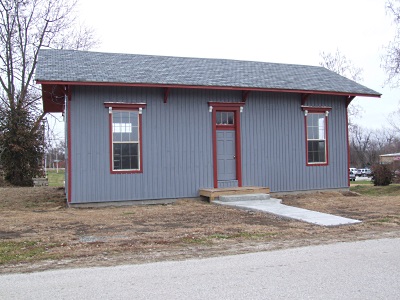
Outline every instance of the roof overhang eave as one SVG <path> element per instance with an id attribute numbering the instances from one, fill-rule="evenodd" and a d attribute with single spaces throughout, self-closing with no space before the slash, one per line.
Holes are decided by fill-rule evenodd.
<path id="1" fill-rule="evenodd" d="M 36 83 L 44 85 L 61 86 L 112 86 L 135 87 L 169 88 L 192 89 L 200 89 L 223 90 L 251 91 L 270 92 L 279 92 L 292 93 L 309 94 L 332 95 L 351 97 L 357 97 L 355 96 L 366 97 L 373 97 L 380 98 L 382 94 L 376 93 L 377 94 L 371 93 L 345 92 L 332 91 L 314 90 L 289 89 L 279 88 L 246 87 L 246 86 L 239 87 L 233 86 L 222 86 L 200 85 L 167 84 L 159 83 L 160 84 L 148 83 L 134 83 L 112 82 L 104 82 L 74 81 L 56 81 L 40 80 L 36 80 Z"/>
<path id="2" fill-rule="evenodd" d="M 43 111 L 46 113 L 61 113 L 64 111 L 65 97 L 66 94 L 65 85 L 54 84 L 52 83 L 47 84 L 43 83 L 42 86 Z"/>

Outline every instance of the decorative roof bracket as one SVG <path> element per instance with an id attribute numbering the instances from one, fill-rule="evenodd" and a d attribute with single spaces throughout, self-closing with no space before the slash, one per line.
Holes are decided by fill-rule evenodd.
<path id="1" fill-rule="evenodd" d="M 348 107 L 351 102 L 355 97 L 356 96 L 347 96 L 346 99 L 346 109 Z"/>
<path id="2" fill-rule="evenodd" d="M 164 103 L 167 103 L 169 94 L 170 88 L 164 88 Z"/>
<path id="3" fill-rule="evenodd" d="M 242 102 L 246 102 L 247 99 L 249 95 L 250 91 L 246 90 L 248 91 L 244 91 L 243 89 L 242 94 Z"/>
<path id="4" fill-rule="evenodd" d="M 301 104 L 303 107 L 306 103 L 306 102 L 311 94 L 301 94 Z"/>

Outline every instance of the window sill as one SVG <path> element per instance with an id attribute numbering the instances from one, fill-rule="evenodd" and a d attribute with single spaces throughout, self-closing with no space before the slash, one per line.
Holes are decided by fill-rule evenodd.
<path id="1" fill-rule="evenodd" d="M 143 171 L 141 170 L 123 170 L 119 171 L 117 170 L 113 170 L 112 169 L 111 174 L 130 174 L 143 173 Z"/>
<path id="2" fill-rule="evenodd" d="M 306 166 L 312 166 L 310 167 L 317 166 L 326 166 L 330 165 L 326 162 L 324 163 L 306 163 Z"/>

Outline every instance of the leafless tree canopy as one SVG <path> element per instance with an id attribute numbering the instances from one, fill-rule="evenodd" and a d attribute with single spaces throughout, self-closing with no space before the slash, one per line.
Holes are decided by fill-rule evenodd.
<path id="1" fill-rule="evenodd" d="M 358 82 L 362 80 L 362 72 L 363 72 L 362 68 L 357 67 L 344 55 L 337 49 L 335 53 L 331 53 L 321 52 L 319 56 L 323 59 L 321 60 L 320 65 L 338 74 L 348 78 L 354 81 Z"/>
<path id="2" fill-rule="evenodd" d="M 360 168 L 370 166 L 379 163 L 379 155 L 399 152 L 400 146 L 400 136 L 397 131 L 389 128 L 385 128 L 374 130 L 355 125 L 351 133 L 350 140 L 350 154 L 351 166 Z"/>
<path id="3" fill-rule="evenodd" d="M 399 104 L 399 108 L 395 111 L 390 114 L 388 118 L 388 121 L 392 128 L 400 134 L 400 102 Z"/>
<path id="4" fill-rule="evenodd" d="M 393 18 L 393 23 L 395 27 L 396 32 L 394 37 L 392 41 L 385 47 L 386 53 L 382 57 L 382 66 L 387 74 L 386 84 L 389 84 L 393 87 L 398 87 L 400 82 L 399 74 L 400 72 L 400 0 L 387 0 L 386 3 L 386 10 L 388 15 Z"/>
<path id="5" fill-rule="evenodd" d="M 325 52 L 320 53 L 321 60 L 319 64 L 324 67 L 340 75 L 357 82 L 361 81 L 362 77 L 363 69 L 355 66 L 350 60 L 337 49 L 335 53 Z M 351 103 L 348 109 L 349 119 L 349 123 L 350 129 L 354 126 L 353 117 L 357 116 L 362 112 L 362 108 L 358 105 Z"/>
<path id="6" fill-rule="evenodd" d="M 62 48 L 86 50 L 94 46 L 97 42 L 94 38 L 93 31 L 83 26 L 78 25 L 75 12 L 76 0 L 0 0 L 0 145 L 1 161 L 9 179 L 17 184 L 29 184 L 26 176 L 33 176 L 36 171 L 32 168 L 36 167 L 43 149 L 41 142 L 43 135 L 41 123 L 43 116 L 40 106 L 40 93 L 33 84 L 35 70 L 40 49 L 45 48 Z"/>
<path id="7" fill-rule="evenodd" d="M 87 49 L 93 46 L 96 42 L 94 38 L 93 31 L 84 27 L 76 27 L 76 21 L 74 11 L 77 1 L 61 0 L 0 0 L 0 61 L 1 107 L 6 107 L 10 109 L 19 108 L 31 108 L 38 99 L 38 95 L 32 85 L 39 50 L 44 47 L 54 48 Z"/>
<path id="8" fill-rule="evenodd" d="M 396 131 L 394 126 L 391 128 L 383 128 L 379 130 L 374 130 L 362 127 L 352 122 L 353 117 L 359 115 L 361 110 L 362 110 L 360 106 L 351 104 L 348 111 L 349 117 L 349 124 L 350 156 L 351 166 L 360 168 L 370 166 L 379 163 L 379 155 L 384 154 L 398 152 L 400 148 L 400 131 L 399 131 L 400 123 L 397 123 L 399 126 Z M 359 81 L 362 80 L 362 69 L 354 66 L 352 62 L 337 50 L 333 54 L 324 52 L 320 53 L 322 60 L 319 65 L 355 81 Z M 400 120 L 400 109 L 399 112 L 393 113 L 391 118 L 393 126 L 395 120 Z"/>

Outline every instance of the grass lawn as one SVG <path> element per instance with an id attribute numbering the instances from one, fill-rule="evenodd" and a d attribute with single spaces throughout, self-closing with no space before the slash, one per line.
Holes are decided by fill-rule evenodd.
<path id="1" fill-rule="evenodd" d="M 358 185 L 350 186 L 350 190 L 353 192 L 356 192 L 363 195 L 370 196 L 396 196 L 400 195 L 400 184 L 391 184 L 387 186 L 374 186 L 372 182 L 367 182 L 370 184 L 362 184 Z"/>
<path id="2" fill-rule="evenodd" d="M 373 181 L 369 180 L 361 180 L 359 181 L 351 181 L 350 184 L 351 186 L 362 185 L 372 185 L 373 187 Z"/>
<path id="3" fill-rule="evenodd" d="M 363 222 L 352 225 L 326 227 L 283 218 L 261 212 L 231 208 L 191 199 L 181 199 L 173 204 L 87 208 L 66 208 L 64 188 L 54 187 L 0 187 L 0 274 L 14 272 L 28 272 L 65 267 L 108 266 L 130 263 L 144 263 L 166 260 L 176 260 L 253 252 L 348 241 L 383 238 L 400 238 L 400 184 L 378 187 L 368 184 L 352 186 L 350 190 L 358 193 L 322 192 L 282 195 L 283 204 L 360 220 Z M 53 169 L 49 174 L 50 185 L 62 184 L 63 172 L 56 173 Z"/>
<path id="4" fill-rule="evenodd" d="M 49 169 L 48 168 L 47 173 L 49 185 L 50 186 L 56 187 L 60 187 L 64 186 L 65 174 L 65 169 L 58 169 L 58 174 L 56 170 L 57 169 Z"/>

